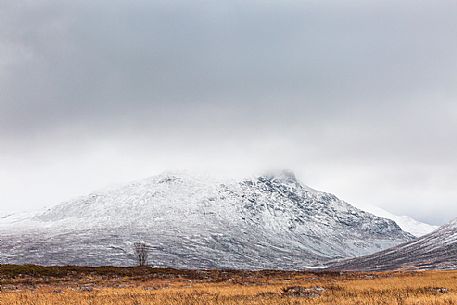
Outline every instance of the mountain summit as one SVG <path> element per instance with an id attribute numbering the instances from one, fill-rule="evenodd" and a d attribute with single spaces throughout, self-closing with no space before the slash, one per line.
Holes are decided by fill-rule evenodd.
<path id="1" fill-rule="evenodd" d="M 334 259 L 366 255 L 412 240 L 413 236 L 401 230 L 395 222 L 362 211 L 340 200 L 332 194 L 316 191 L 301 184 L 291 172 L 283 172 L 236 181 L 221 181 L 184 174 L 164 174 L 131 183 L 119 188 L 98 192 L 60 204 L 32 217 L 9 223 L 4 219 L 0 229 L 0 263 L 29 263 L 49 265 L 73 264 L 78 265 L 132 265 L 132 244 L 138 241 L 144 241 L 153 247 L 150 263 L 154 265 L 187 268 L 244 268 L 248 269 L 271 268 L 294 269 L 320 265 Z"/>

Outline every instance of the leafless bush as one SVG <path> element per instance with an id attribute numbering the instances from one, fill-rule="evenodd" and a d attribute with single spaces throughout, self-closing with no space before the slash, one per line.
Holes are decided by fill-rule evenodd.
<path id="1" fill-rule="evenodd" d="M 135 256 L 138 266 L 143 267 L 141 266 L 146 266 L 148 263 L 148 257 L 151 250 L 150 246 L 143 242 L 136 242 L 133 247 Z"/>

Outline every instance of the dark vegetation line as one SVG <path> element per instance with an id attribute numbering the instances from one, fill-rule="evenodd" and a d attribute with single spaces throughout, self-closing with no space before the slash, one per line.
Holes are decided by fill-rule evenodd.
<path id="1" fill-rule="evenodd" d="M 274 277 L 285 278 L 293 276 L 308 275 L 315 275 L 321 277 L 334 277 L 347 276 L 351 274 L 369 274 L 371 273 L 357 272 L 313 271 L 260 270 L 256 271 L 248 270 L 214 269 L 201 270 L 165 268 L 139 267 L 114 267 L 110 266 L 98 267 L 66 266 L 49 266 L 27 265 L 0 265 L 0 278 L 12 278 L 22 276 L 42 277 L 44 276 L 56 278 L 61 278 L 69 276 L 82 276 L 91 275 L 113 277 L 119 276 L 153 278 L 179 278 L 203 280 L 223 281 L 235 277 L 251 278 Z"/>

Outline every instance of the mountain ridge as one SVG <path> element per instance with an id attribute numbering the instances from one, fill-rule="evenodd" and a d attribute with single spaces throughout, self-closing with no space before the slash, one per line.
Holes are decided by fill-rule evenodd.
<path id="1" fill-rule="evenodd" d="M 154 247 L 151 257 L 155 265 L 189 268 L 235 268 L 258 269 L 267 268 L 296 269 L 320 265 L 332 259 L 358 256 L 375 252 L 414 239 L 411 235 L 401 230 L 393 221 L 381 218 L 353 207 L 332 194 L 314 190 L 300 183 L 293 174 L 285 172 L 281 174 L 259 176 L 241 180 L 216 180 L 184 174 L 164 174 L 132 182 L 122 187 L 90 194 L 58 205 L 22 222 L 21 234 L 13 233 L 21 223 L 12 227 L 0 226 L 0 232 L 3 243 L 0 247 L 1 263 L 36 263 L 48 265 L 59 264 L 94 265 L 127 265 L 135 263 L 129 260 L 132 243 L 143 240 Z"/>
<path id="2" fill-rule="evenodd" d="M 381 208 L 374 206 L 358 206 L 363 210 L 377 216 L 393 220 L 405 231 L 410 233 L 416 237 L 420 237 L 428 234 L 438 229 L 440 226 L 431 225 L 417 220 L 411 217 L 407 216 L 401 216 L 393 214 Z"/>
<path id="3" fill-rule="evenodd" d="M 457 218 L 447 224 L 432 232 L 415 240 L 401 244 L 385 250 L 373 254 L 352 259 L 344 260 L 332 263 L 327 266 L 331 269 L 342 270 L 373 271 L 384 271 L 402 269 L 417 269 L 421 270 L 436 269 L 446 270 L 447 269 L 457 269 Z"/>

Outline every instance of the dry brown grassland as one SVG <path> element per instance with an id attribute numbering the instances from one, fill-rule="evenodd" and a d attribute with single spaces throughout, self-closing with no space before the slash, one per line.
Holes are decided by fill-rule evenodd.
<path id="1" fill-rule="evenodd" d="M 437 271 L 415 272 L 411 271 L 382 273 L 327 272 L 233 271 L 214 270 L 200 271 L 149 268 L 121 268 L 103 267 L 97 268 L 14 266 L 0 266 L 0 304 L 34 305 L 57 304 L 62 305 L 79 304 L 116 304 L 139 305 L 144 304 L 189 305 L 228 304 L 232 305 L 253 304 L 327 304 L 341 305 L 366 304 L 407 305 L 411 304 L 432 305 L 457 304 L 457 271 Z"/>

